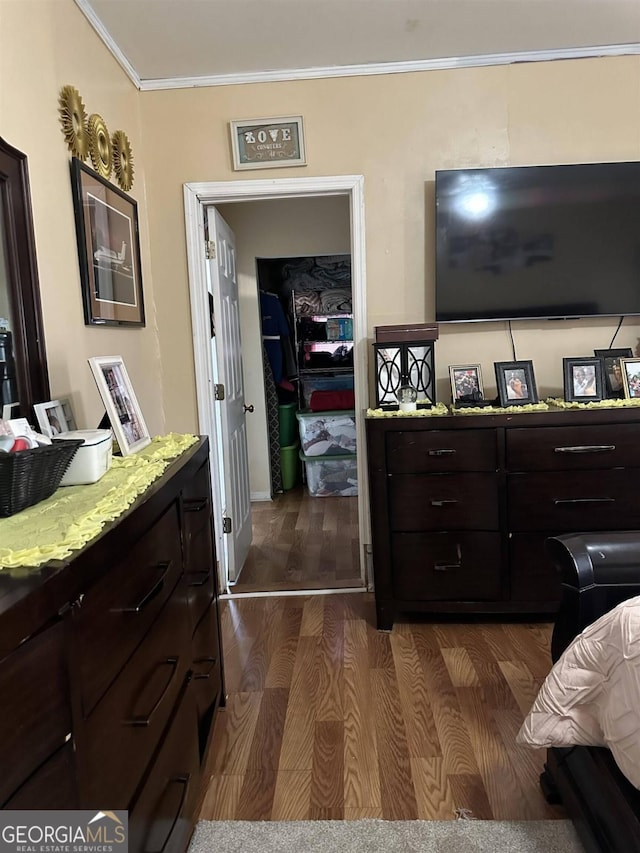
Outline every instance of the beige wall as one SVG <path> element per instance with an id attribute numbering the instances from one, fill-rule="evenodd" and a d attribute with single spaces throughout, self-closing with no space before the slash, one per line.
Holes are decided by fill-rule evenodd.
<path id="1" fill-rule="evenodd" d="M 265 398 L 263 379 L 260 320 L 258 302 L 258 285 L 256 275 L 256 257 L 289 257 L 322 254 L 350 253 L 350 228 L 348 199 L 343 196 L 328 197 L 234 203 L 216 206 L 220 213 L 232 229 L 236 238 L 244 382 L 246 403 L 255 405 L 255 412 L 247 417 L 247 433 L 249 448 L 250 489 L 253 498 L 270 494 L 270 477 Z"/>
<path id="2" fill-rule="evenodd" d="M 1 0 L 0 5 L 0 136 L 28 154 L 46 338 L 52 394 L 72 396 L 79 425 L 94 425 L 103 410 L 85 360 L 92 355 L 123 354 L 152 432 L 197 428 L 184 226 L 183 182 L 363 174 L 365 181 L 368 322 L 371 332 L 375 325 L 433 318 L 433 185 L 435 169 L 472 166 L 640 159 L 640 57 L 609 58 L 366 77 L 138 93 L 71 0 Z M 89 111 L 101 113 L 110 130 L 125 129 L 133 148 L 136 177 L 132 192 L 139 204 L 147 325 L 144 330 L 84 327 L 68 169 L 69 156 L 58 123 L 57 98 L 62 84 L 76 85 Z M 233 172 L 227 124 L 231 119 L 300 113 L 304 116 L 308 166 L 274 170 Z M 513 324 L 518 358 L 533 358 L 541 394 L 559 391 L 562 382 L 561 357 L 607 346 L 616 327 L 610 320 L 553 323 L 525 322 Z M 480 361 L 490 388 L 493 361 L 511 358 L 509 334 L 505 324 L 442 327 L 436 350 L 440 398 L 448 399 L 447 364 Z M 640 325 L 626 319 L 615 345 L 637 347 Z"/>
<path id="3" fill-rule="evenodd" d="M 143 132 L 156 143 L 146 151 L 150 219 L 162 354 L 192 374 L 186 263 L 182 237 L 185 228 L 180 186 L 186 181 L 215 181 L 363 173 L 365 181 L 368 322 L 371 334 L 375 324 L 425 321 L 434 317 L 434 170 L 444 168 L 639 159 L 640 155 L 640 58 L 623 57 L 366 77 L 142 93 L 141 99 Z M 615 329 L 615 320 L 524 322 L 512 323 L 517 358 L 533 358 L 540 394 L 558 393 L 562 386 L 562 356 L 590 354 L 594 347 L 607 347 Z M 227 123 L 232 119 L 300 113 L 304 116 L 308 166 L 272 170 L 233 172 Z M 481 362 L 488 394 L 494 392 L 493 361 L 512 359 L 509 331 L 505 323 L 442 326 L 436 349 L 439 398 L 449 400 L 448 363 Z M 192 383 L 183 381 L 164 364 L 169 423 L 176 428 L 194 427 L 195 407 Z M 627 319 L 616 339 L 616 346 L 637 346 L 639 322 Z M 169 328 L 172 332 L 172 349 L 164 346 Z"/>
<path id="4" fill-rule="evenodd" d="M 72 0 L 0 0 L 0 137 L 27 154 L 29 170 L 48 363 L 52 396 L 71 396 L 78 427 L 95 427 L 104 410 L 86 359 L 94 355 L 122 354 L 152 435 L 164 430 L 162 381 L 155 323 L 154 295 L 149 262 L 149 235 L 145 204 L 145 176 L 139 108 L 139 94 L 97 36 Z M 81 94 L 88 113 L 100 113 L 111 132 L 122 128 L 130 139 L 136 177 L 130 195 L 139 201 L 142 262 L 147 322 L 146 329 L 85 327 L 84 323 L 69 169 L 70 156 L 58 118 L 58 96 L 62 85 L 74 85 Z"/>

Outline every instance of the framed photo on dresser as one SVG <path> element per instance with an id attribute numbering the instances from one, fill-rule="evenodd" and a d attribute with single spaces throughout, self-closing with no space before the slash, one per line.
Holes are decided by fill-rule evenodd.
<path id="1" fill-rule="evenodd" d="M 523 360 L 522 361 L 500 362 L 494 363 L 500 405 L 503 407 L 533 404 L 538 402 L 538 398 L 532 360 Z"/>
<path id="2" fill-rule="evenodd" d="M 616 349 L 594 349 L 594 355 L 601 358 L 603 363 L 606 397 L 620 397 L 624 396 L 624 387 L 623 383 L 621 358 L 630 358 L 633 354 L 631 348 L 618 348 Z"/>

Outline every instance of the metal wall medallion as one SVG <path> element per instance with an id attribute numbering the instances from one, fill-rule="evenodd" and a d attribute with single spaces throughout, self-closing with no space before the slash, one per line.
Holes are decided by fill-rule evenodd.
<path id="1" fill-rule="evenodd" d="M 79 92 L 76 88 L 70 85 L 64 85 L 60 91 L 59 100 L 59 114 L 64 136 L 68 146 L 73 155 L 84 161 L 89 153 L 89 137 L 87 127 L 87 117 L 85 107 Z"/>
<path id="2" fill-rule="evenodd" d="M 116 178 L 120 187 L 125 191 L 129 191 L 132 187 L 134 176 L 133 159 L 132 152 L 129 140 L 125 132 L 121 130 L 116 130 L 112 137 L 113 165 Z"/>
<path id="3" fill-rule="evenodd" d="M 88 121 L 89 151 L 92 163 L 95 170 L 99 175 L 105 178 L 109 178 L 111 174 L 113 165 L 112 146 L 110 136 L 103 118 L 99 115 L 94 113 L 90 115 Z"/>

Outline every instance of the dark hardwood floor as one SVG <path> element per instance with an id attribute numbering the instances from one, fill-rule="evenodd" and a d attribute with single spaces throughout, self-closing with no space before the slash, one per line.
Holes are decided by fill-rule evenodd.
<path id="1" fill-rule="evenodd" d="M 237 582 L 231 590 L 235 593 L 246 592 L 341 588 L 362 586 L 360 574 L 358 514 L 357 497 L 312 497 L 302 484 L 275 497 L 273 501 L 252 502 L 253 543 Z"/>
<path id="2" fill-rule="evenodd" d="M 457 809 L 469 809 L 479 819 L 521 820 L 565 818 L 563 809 L 547 805 L 537 784 L 545 753 L 515 745 L 515 734 L 550 666 L 550 624 L 483 623 L 479 624 L 397 622 L 391 633 L 376 631 L 371 593 L 325 595 L 236 599 L 222 602 L 222 631 L 228 701 L 217 719 L 207 775 L 209 779 L 200 817 L 204 819 L 274 820 L 383 818 L 388 819 L 454 819 Z"/>

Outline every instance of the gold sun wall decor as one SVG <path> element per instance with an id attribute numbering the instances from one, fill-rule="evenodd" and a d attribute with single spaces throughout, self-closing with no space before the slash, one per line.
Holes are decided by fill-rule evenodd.
<path id="1" fill-rule="evenodd" d="M 125 132 L 121 130 L 116 130 L 112 137 L 113 163 L 115 175 L 120 186 L 125 191 L 129 191 L 132 187 L 134 176 L 133 159 L 132 152 L 129 140 Z"/>
<path id="2" fill-rule="evenodd" d="M 70 85 L 64 85 L 60 91 L 59 98 L 59 114 L 63 132 L 68 146 L 73 155 L 84 161 L 89 153 L 89 137 L 87 127 L 87 114 L 80 94 L 76 88 Z"/>
<path id="3" fill-rule="evenodd" d="M 95 113 L 89 116 L 88 123 L 89 151 L 92 163 L 95 170 L 99 175 L 105 178 L 109 178 L 113 167 L 112 147 L 109 133 L 103 118 Z"/>

